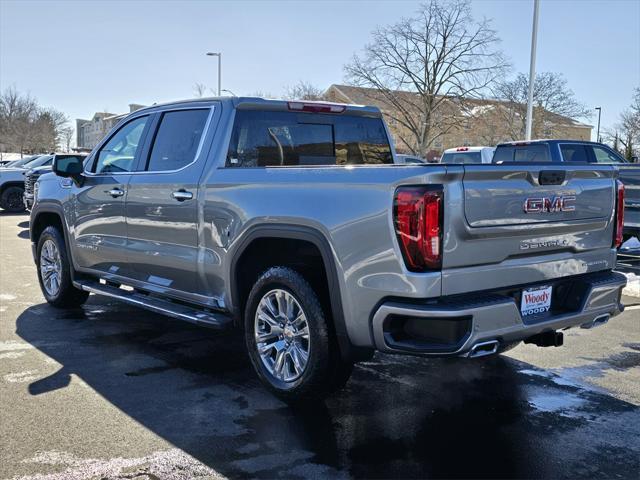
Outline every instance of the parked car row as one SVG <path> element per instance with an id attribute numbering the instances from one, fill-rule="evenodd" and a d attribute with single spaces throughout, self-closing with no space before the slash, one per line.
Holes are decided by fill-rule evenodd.
<path id="1" fill-rule="evenodd" d="M 46 154 L 42 155 L 35 155 L 10 162 L 0 167 L 0 208 L 11 213 L 15 213 L 31 209 L 34 201 L 34 191 L 37 179 L 43 174 L 50 172 L 55 158 L 72 156 L 81 159 L 85 158 L 87 154 Z"/>

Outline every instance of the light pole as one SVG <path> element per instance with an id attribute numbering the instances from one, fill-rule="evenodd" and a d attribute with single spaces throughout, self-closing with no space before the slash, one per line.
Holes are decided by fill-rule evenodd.
<path id="1" fill-rule="evenodd" d="M 532 33 L 530 67 L 529 83 L 527 107 L 526 126 L 526 140 L 531 140 L 533 113 L 533 97 L 535 77 L 536 46 L 537 42 L 538 17 L 539 11 L 539 0 L 534 0 L 534 11 Z"/>
<path id="2" fill-rule="evenodd" d="M 601 108 L 602 107 L 595 107 L 596 110 L 598 110 L 598 118 L 597 129 L 596 142 L 600 142 L 599 132 L 600 130 L 601 109 Z"/>
<path id="3" fill-rule="evenodd" d="M 221 95 L 221 52 L 207 52 L 206 55 L 209 56 L 214 56 L 218 57 L 218 97 L 222 96 Z"/>

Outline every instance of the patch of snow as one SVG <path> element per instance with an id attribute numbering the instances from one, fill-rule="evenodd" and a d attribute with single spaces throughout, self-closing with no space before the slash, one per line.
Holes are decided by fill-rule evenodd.
<path id="1" fill-rule="evenodd" d="M 476 106 L 472 108 L 461 111 L 463 116 L 472 117 L 485 114 L 490 111 L 494 110 L 496 108 L 492 105 L 479 105 L 481 106 Z"/>
<path id="2" fill-rule="evenodd" d="M 640 240 L 636 237 L 635 236 L 630 238 L 621 245 L 620 249 L 623 250 L 629 250 L 640 249 Z"/>
<path id="3" fill-rule="evenodd" d="M 14 480 L 68 480 L 94 478 L 161 478 L 167 480 L 212 479 L 221 479 L 225 477 L 209 467 L 201 463 L 194 458 L 178 449 L 172 449 L 165 451 L 154 452 L 149 455 L 137 458 L 83 459 L 67 452 L 55 451 L 38 452 L 33 458 L 24 460 L 21 462 L 67 467 L 64 471 L 55 473 L 30 475 L 18 477 Z"/>
<path id="4" fill-rule="evenodd" d="M 545 371 L 536 370 L 530 369 L 523 369 L 518 372 L 530 376 L 536 376 L 546 378 L 552 381 L 557 385 L 564 386 L 568 386 L 579 387 L 578 384 L 570 380 L 549 372 Z"/>
<path id="5" fill-rule="evenodd" d="M 31 370 L 27 371 L 19 372 L 4 375 L 3 378 L 6 382 L 13 383 L 23 383 L 30 382 L 38 378 L 38 370 Z"/>
<path id="6" fill-rule="evenodd" d="M 626 287 L 622 291 L 623 295 L 635 297 L 640 297 L 640 277 L 633 273 L 628 273 L 622 272 L 627 278 L 627 283 Z"/>
<path id="7" fill-rule="evenodd" d="M 574 394 L 563 392 L 553 393 L 541 392 L 537 392 L 527 400 L 531 407 L 541 412 L 558 413 L 564 416 L 574 416 L 575 412 L 572 411 L 586 403 L 586 401 Z"/>
<path id="8" fill-rule="evenodd" d="M 0 351 L 10 351 L 21 350 L 34 349 L 33 345 L 21 342 L 9 340 L 10 341 L 6 341 L 0 342 Z"/>
<path id="9" fill-rule="evenodd" d="M 26 352 L 21 352 L 17 351 L 19 352 L 11 352 L 1 353 L 0 355 L 0 359 L 15 359 L 20 357 L 24 355 L 25 353 Z"/>

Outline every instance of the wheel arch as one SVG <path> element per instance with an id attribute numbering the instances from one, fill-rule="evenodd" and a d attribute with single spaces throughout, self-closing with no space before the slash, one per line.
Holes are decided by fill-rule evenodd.
<path id="1" fill-rule="evenodd" d="M 229 272 L 231 304 L 236 318 L 241 319 L 243 314 L 243 309 L 238 267 L 242 260 L 245 253 L 258 241 L 265 239 L 278 240 L 296 240 L 312 244 L 320 254 L 326 278 L 329 304 L 334 328 L 339 349 L 343 358 L 353 358 L 356 354 L 356 350 L 350 342 L 346 327 L 337 268 L 329 241 L 321 232 L 314 228 L 305 226 L 285 224 L 272 224 L 251 227 L 242 237 L 237 246 L 232 252 Z"/>
<path id="2" fill-rule="evenodd" d="M 7 189 L 11 187 L 18 187 L 24 190 L 24 181 L 8 181 L 0 185 L 0 196 Z"/>
<path id="3" fill-rule="evenodd" d="M 30 237 L 32 245 L 32 251 L 34 259 L 37 263 L 36 257 L 38 240 L 43 230 L 48 226 L 53 225 L 60 228 L 62 234 L 65 241 L 65 249 L 67 257 L 70 261 L 70 265 L 74 267 L 74 260 L 71 252 L 68 229 L 66 225 L 62 207 L 57 205 L 46 205 L 32 210 L 29 223 Z M 71 267 L 71 274 L 74 279 L 75 269 Z"/>

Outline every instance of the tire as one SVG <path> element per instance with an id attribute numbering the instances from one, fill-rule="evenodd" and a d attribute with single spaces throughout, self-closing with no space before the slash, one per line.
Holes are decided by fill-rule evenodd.
<path id="1" fill-rule="evenodd" d="M 4 190 L 0 196 L 0 207 L 4 210 L 11 213 L 16 213 L 21 212 L 25 210 L 23 199 L 24 189 L 18 186 L 10 186 Z"/>
<path id="2" fill-rule="evenodd" d="M 37 249 L 37 265 L 38 277 L 42 293 L 49 304 L 58 308 L 75 308 L 81 306 L 87 299 L 90 293 L 73 287 L 71 276 L 71 266 L 68 259 L 63 234 L 55 226 L 48 226 L 43 231 L 38 240 Z"/>
<path id="3" fill-rule="evenodd" d="M 326 319 L 318 295 L 304 277 L 294 270 L 284 267 L 272 267 L 263 273 L 256 281 L 248 297 L 244 316 L 245 340 L 251 362 L 259 378 L 268 389 L 285 402 L 294 402 L 321 399 L 343 386 L 349 380 L 354 364 L 341 360 L 336 340 Z"/>

